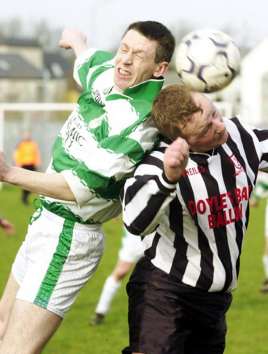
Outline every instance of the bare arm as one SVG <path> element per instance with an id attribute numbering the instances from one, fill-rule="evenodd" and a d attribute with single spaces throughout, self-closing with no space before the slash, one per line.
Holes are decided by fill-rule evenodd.
<path id="1" fill-rule="evenodd" d="M 10 166 L 5 162 L 3 153 L 0 152 L 0 181 L 19 186 L 24 189 L 35 193 L 54 198 L 59 199 L 70 201 L 75 201 L 75 198 L 64 177 L 60 173 L 49 174 L 33 171 L 27 170 L 22 168 Z"/>
<path id="2" fill-rule="evenodd" d="M 67 49 L 73 49 L 74 53 L 75 53 L 76 57 L 78 56 L 88 49 L 86 35 L 81 32 L 75 29 L 69 29 L 67 28 L 63 30 L 61 38 L 59 42 L 59 46 L 62 48 Z"/>

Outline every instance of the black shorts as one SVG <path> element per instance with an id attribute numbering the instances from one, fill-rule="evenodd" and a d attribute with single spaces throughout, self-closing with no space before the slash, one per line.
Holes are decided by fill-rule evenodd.
<path id="1" fill-rule="evenodd" d="M 231 304 L 232 296 L 228 293 L 209 293 L 180 283 L 164 272 L 155 267 L 147 260 L 143 258 L 138 263 L 131 277 L 127 286 L 127 291 L 129 298 L 129 330 L 130 346 L 122 351 L 123 354 L 135 352 L 149 354 L 223 354 L 225 346 L 226 326 L 225 314 Z"/>

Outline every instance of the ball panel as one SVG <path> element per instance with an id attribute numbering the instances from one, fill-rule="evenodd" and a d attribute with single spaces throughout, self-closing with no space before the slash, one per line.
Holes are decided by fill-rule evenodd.
<path id="1" fill-rule="evenodd" d="M 177 47 L 175 53 L 175 64 L 177 72 L 182 81 L 193 90 L 204 92 L 213 92 L 221 89 L 229 84 L 238 72 L 240 63 L 240 55 L 239 50 L 230 36 L 220 31 L 208 30 L 201 30 L 192 32 L 185 36 L 181 42 Z"/>

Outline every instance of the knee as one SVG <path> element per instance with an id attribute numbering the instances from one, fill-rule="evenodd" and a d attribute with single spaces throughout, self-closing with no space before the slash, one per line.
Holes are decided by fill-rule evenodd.
<path id="1" fill-rule="evenodd" d="M 126 275 L 131 271 L 133 264 L 134 263 L 126 262 L 120 261 L 112 273 L 114 278 L 118 281 L 119 281 L 123 280 Z"/>

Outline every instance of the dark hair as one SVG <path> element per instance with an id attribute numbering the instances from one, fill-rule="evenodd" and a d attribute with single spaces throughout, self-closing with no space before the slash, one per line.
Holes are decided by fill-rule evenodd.
<path id="1" fill-rule="evenodd" d="M 166 136 L 172 140 L 183 135 L 179 127 L 180 122 L 180 126 L 184 125 L 189 117 L 190 117 L 195 113 L 201 111 L 201 108 L 194 103 L 191 93 L 191 90 L 187 87 L 183 85 L 170 85 L 161 90 L 159 94 L 154 101 L 152 111 L 152 117 L 154 121 L 156 126 L 162 135 Z"/>
<path id="2" fill-rule="evenodd" d="M 147 38 L 151 40 L 155 40 L 158 44 L 155 59 L 155 63 L 159 63 L 163 61 L 170 62 L 174 51 L 175 45 L 175 39 L 169 29 L 162 24 L 158 22 L 154 21 L 139 21 L 133 23 L 129 25 L 125 33 L 126 33 L 130 30 L 134 30 L 138 32 Z"/>

